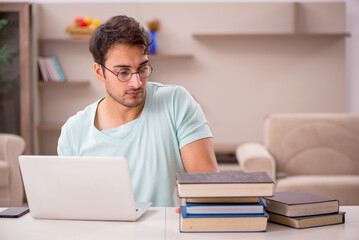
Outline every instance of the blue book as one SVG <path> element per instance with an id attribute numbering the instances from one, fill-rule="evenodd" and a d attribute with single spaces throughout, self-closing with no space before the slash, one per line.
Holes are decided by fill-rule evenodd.
<path id="1" fill-rule="evenodd" d="M 62 71 L 57 60 L 55 56 L 53 56 L 51 57 L 51 61 L 52 61 L 56 71 L 57 71 L 58 74 L 61 82 L 65 82 L 66 80 Z"/>
<path id="2" fill-rule="evenodd" d="M 186 204 L 184 207 L 186 213 L 191 214 L 263 214 L 264 212 L 264 204 L 262 200 L 260 198 L 259 203 L 196 203 L 186 202 Z"/>
<path id="3" fill-rule="evenodd" d="M 181 206 L 180 209 L 181 212 L 180 217 L 180 223 L 179 228 L 180 232 L 241 232 L 261 232 L 266 231 L 268 215 L 265 211 L 261 214 L 190 214 L 186 212 L 185 206 Z"/>

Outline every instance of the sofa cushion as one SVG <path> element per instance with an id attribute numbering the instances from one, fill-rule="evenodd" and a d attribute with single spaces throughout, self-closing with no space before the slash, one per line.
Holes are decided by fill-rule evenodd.
<path id="1" fill-rule="evenodd" d="M 0 188 L 8 187 L 9 185 L 9 168 L 8 164 L 4 161 L 0 160 Z"/>
<path id="2" fill-rule="evenodd" d="M 328 175 L 335 174 L 339 175 L 352 174 L 359 174 L 359 115 L 337 114 L 275 114 L 268 117 L 265 122 L 264 144 L 276 161 L 277 172 L 283 172 L 289 175 Z"/>
<path id="3" fill-rule="evenodd" d="M 339 200 L 340 205 L 359 205 L 359 175 L 319 175 L 315 176 L 313 175 L 311 176 L 291 176 L 280 179 L 278 179 L 276 184 L 275 191 L 300 190 L 319 195 L 330 197 Z"/>

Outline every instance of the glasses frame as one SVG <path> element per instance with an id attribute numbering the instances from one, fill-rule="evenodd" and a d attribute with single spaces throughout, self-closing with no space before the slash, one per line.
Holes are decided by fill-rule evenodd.
<path id="1" fill-rule="evenodd" d="M 112 71 L 105 66 L 104 64 L 100 63 L 99 63 L 102 67 L 106 69 L 110 72 L 115 75 L 120 82 L 125 82 L 129 81 L 132 77 L 133 74 L 138 74 L 139 78 L 143 79 L 147 78 L 152 74 L 153 68 L 151 65 L 146 65 L 149 66 L 151 70 L 150 74 L 146 77 L 145 78 L 141 77 L 138 71 L 136 72 L 130 72 L 131 74 L 129 78 L 130 79 L 128 79 L 124 81 L 119 78 L 119 73 L 117 73 L 117 74 Z"/>

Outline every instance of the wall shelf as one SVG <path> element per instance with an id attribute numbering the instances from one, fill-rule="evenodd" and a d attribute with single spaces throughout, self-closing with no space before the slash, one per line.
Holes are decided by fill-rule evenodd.
<path id="1" fill-rule="evenodd" d="M 42 123 L 37 126 L 38 131 L 43 132 L 54 132 L 61 131 L 61 128 L 63 124 L 56 124 L 54 123 L 50 124 L 46 123 Z"/>
<path id="2" fill-rule="evenodd" d="M 195 33 L 191 35 L 195 38 L 236 38 L 241 37 L 239 38 L 254 37 L 350 37 L 350 33 Z"/>
<path id="3" fill-rule="evenodd" d="M 47 82 L 39 81 L 38 84 L 39 87 L 43 87 L 66 86 L 85 86 L 90 84 L 90 82 L 88 81 L 75 81 L 57 82 Z"/>
<path id="4" fill-rule="evenodd" d="M 40 38 L 39 41 L 40 44 L 45 43 L 77 43 L 86 44 L 84 43 L 89 43 L 89 39 L 85 39 L 67 38 Z"/>
<path id="5" fill-rule="evenodd" d="M 252 21 L 251 25 L 247 24 L 239 25 L 238 32 L 220 32 L 220 30 L 216 32 L 199 32 L 191 34 L 195 38 L 212 38 L 235 37 L 350 37 L 350 33 L 345 32 L 345 5 L 338 3 L 318 3 L 294 2 L 287 6 L 286 15 L 273 15 L 272 22 L 268 19 L 268 22 L 258 21 Z M 277 20 L 281 18 L 281 22 Z M 281 23 L 289 23 L 286 25 Z"/>
<path id="6" fill-rule="evenodd" d="M 65 38 L 40 38 L 39 41 L 40 44 L 50 43 L 63 44 L 71 44 L 76 43 L 83 44 L 87 44 L 89 43 L 89 39 L 83 39 Z M 177 53 L 171 54 L 161 53 L 159 54 L 151 54 L 149 55 L 151 59 L 157 60 L 158 59 L 186 59 L 193 58 L 193 55 L 191 54 L 185 54 Z"/>
<path id="7" fill-rule="evenodd" d="M 149 58 L 154 60 L 171 59 L 188 59 L 193 58 L 193 55 L 191 54 L 153 54 L 155 55 L 150 54 L 149 57 Z"/>

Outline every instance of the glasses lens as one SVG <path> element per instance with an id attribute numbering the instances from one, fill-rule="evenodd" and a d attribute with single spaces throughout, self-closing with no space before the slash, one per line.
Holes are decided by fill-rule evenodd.
<path id="1" fill-rule="evenodd" d="M 118 76 L 117 74 L 119 80 L 122 81 L 128 81 L 130 79 L 132 74 L 130 70 L 126 69 L 124 69 L 125 70 L 121 70 L 119 73 L 118 71 Z"/>
<path id="2" fill-rule="evenodd" d="M 152 71 L 151 67 L 149 66 L 143 66 L 145 67 L 141 67 L 139 71 L 139 75 L 141 78 L 145 78 L 149 77 Z"/>

